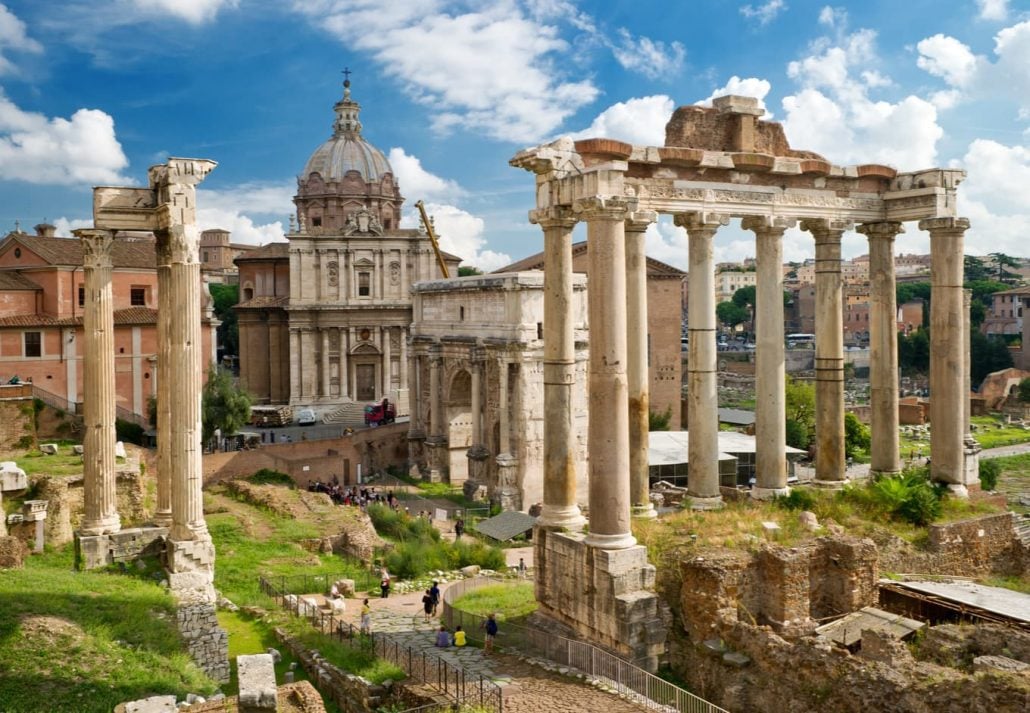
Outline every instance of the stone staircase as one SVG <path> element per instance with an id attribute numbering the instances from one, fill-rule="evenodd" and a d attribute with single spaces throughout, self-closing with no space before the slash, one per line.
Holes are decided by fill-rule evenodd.
<path id="1" fill-rule="evenodd" d="M 339 424 L 353 427 L 364 426 L 364 412 L 365 404 L 359 402 L 349 401 L 342 404 L 334 410 L 322 416 L 322 421 L 327 424 Z"/>

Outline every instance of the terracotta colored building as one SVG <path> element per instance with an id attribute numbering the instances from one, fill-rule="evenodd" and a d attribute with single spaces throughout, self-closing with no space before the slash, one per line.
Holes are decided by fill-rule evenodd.
<path id="1" fill-rule="evenodd" d="M 647 261 L 648 338 L 649 348 L 650 410 L 659 414 L 669 410 L 671 414 L 669 425 L 670 430 L 680 430 L 680 407 L 682 386 L 681 307 L 682 286 L 686 273 L 674 267 L 649 257 Z M 502 273 L 544 270 L 544 254 L 538 253 L 495 271 Z M 588 261 L 586 241 L 573 244 L 573 271 L 587 275 Z M 587 291 L 591 287 L 588 274 Z"/>
<path id="2" fill-rule="evenodd" d="M 248 245 L 231 242 L 229 231 L 217 228 L 202 231 L 200 242 L 200 251 L 201 269 L 207 275 L 209 282 L 233 284 L 238 283 L 237 268 L 234 260 L 238 257 L 256 249 L 256 245 Z"/>
<path id="3" fill-rule="evenodd" d="M 241 302 L 236 307 L 239 323 L 241 385 L 255 397 L 256 403 L 285 403 L 349 409 L 354 402 L 364 403 L 389 397 L 405 415 L 408 402 L 408 344 L 412 313 L 411 284 L 442 277 L 428 234 L 420 230 L 399 228 L 403 197 L 386 155 L 363 139 L 359 104 L 351 99 L 348 80 L 343 99 L 336 103 L 332 136 L 314 151 L 298 177 L 297 220 L 284 243 L 272 244 L 238 257 Z M 443 254 L 452 275 L 456 275 L 460 257 Z"/>
<path id="4" fill-rule="evenodd" d="M 85 302 L 82 247 L 78 239 L 54 237 L 53 225 L 38 225 L 35 236 L 15 231 L 0 241 L 0 378 L 6 381 L 15 376 L 54 397 L 55 401 L 74 411 L 82 401 L 82 309 Z M 157 278 L 153 237 L 145 236 L 119 238 L 112 247 L 116 392 L 120 417 L 145 416 L 148 397 L 156 393 Z M 215 360 L 217 322 L 210 317 L 210 300 L 207 299 L 203 349 Z"/>

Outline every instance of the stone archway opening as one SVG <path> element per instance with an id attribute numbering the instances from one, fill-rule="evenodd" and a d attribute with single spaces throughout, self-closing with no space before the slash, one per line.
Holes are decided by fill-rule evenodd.
<path id="1" fill-rule="evenodd" d="M 472 378 L 470 372 L 464 369 L 457 372 L 451 381 L 445 408 L 447 431 L 449 481 L 453 484 L 463 483 L 469 478 L 468 450 L 472 445 L 473 432 L 472 409 Z"/>

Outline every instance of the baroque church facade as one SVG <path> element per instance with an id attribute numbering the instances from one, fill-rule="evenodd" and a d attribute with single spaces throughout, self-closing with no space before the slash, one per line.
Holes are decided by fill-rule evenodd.
<path id="1" fill-rule="evenodd" d="M 351 98 L 349 79 L 342 99 L 336 103 L 332 136 L 312 153 L 297 181 L 296 214 L 285 243 L 271 243 L 235 260 L 239 268 L 240 303 L 237 307 L 240 342 L 240 381 L 258 403 L 332 407 L 389 398 L 397 404 L 399 413 L 407 413 L 409 382 L 407 347 L 412 315 L 411 285 L 443 277 L 428 235 L 421 229 L 400 229 L 401 211 L 404 199 L 386 155 L 363 139 L 359 104 Z M 460 258 L 443 253 L 451 274 L 456 274 Z"/>

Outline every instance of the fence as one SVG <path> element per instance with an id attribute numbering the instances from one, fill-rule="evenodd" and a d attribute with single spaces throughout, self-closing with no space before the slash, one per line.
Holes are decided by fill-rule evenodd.
<path id="1" fill-rule="evenodd" d="M 674 710 L 680 713 L 728 713 L 725 710 L 637 666 L 591 644 L 562 637 L 553 632 L 501 622 L 498 644 L 575 669 L 606 683 L 621 695 L 630 695 L 647 708 L 654 710 Z M 485 617 L 456 609 L 452 603 L 468 592 L 483 586 L 500 583 L 499 579 L 476 577 L 453 584 L 444 591 L 442 620 L 452 630 L 459 625 L 467 632 L 467 638 L 480 642 Z"/>
<path id="2" fill-rule="evenodd" d="M 433 688 L 454 700 L 458 705 L 472 704 L 497 713 L 502 713 L 503 699 L 501 687 L 479 674 L 471 673 L 449 663 L 438 655 L 411 647 L 385 632 L 362 633 L 350 623 L 336 621 L 332 613 L 307 603 L 295 592 L 286 591 L 294 586 L 328 586 L 329 575 L 300 575 L 289 578 L 259 578 L 260 590 L 271 597 L 281 606 L 297 616 L 307 619 L 312 626 L 324 635 L 355 648 L 363 649 L 381 659 L 389 661 L 400 667 L 413 679 Z M 300 594 L 309 594 L 326 589 L 301 589 Z"/>

